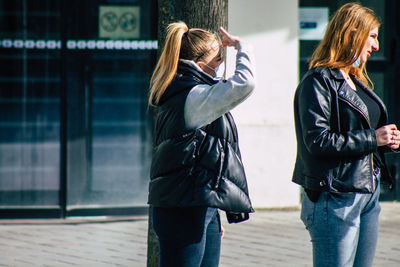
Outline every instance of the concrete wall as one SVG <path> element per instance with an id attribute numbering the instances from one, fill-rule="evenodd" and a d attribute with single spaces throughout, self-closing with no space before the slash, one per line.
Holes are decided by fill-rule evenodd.
<path id="1" fill-rule="evenodd" d="M 298 2 L 291 0 L 246 0 L 229 0 L 229 32 L 252 44 L 256 60 L 256 87 L 254 93 L 243 103 L 233 110 L 233 115 L 238 126 L 240 145 L 248 179 L 250 194 L 254 207 L 274 207 L 297 206 L 299 202 L 299 187 L 291 182 L 291 178 L 296 154 L 296 145 L 293 118 L 293 95 L 298 82 Z M 232 74 L 234 67 L 235 51 L 229 48 L 227 63 L 227 75 Z"/>

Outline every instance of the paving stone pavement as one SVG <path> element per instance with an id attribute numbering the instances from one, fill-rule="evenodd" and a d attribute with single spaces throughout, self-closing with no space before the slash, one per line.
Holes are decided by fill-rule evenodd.
<path id="1" fill-rule="evenodd" d="M 0 266 L 131 266 L 135 267 L 146 266 L 147 217 L 142 218 L 91 222 L 68 219 L 63 223 L 51 221 L 0 221 Z M 311 245 L 308 234 L 299 218 L 299 210 L 257 210 L 247 222 L 229 225 L 221 215 L 226 232 L 226 236 L 223 240 L 220 267 L 237 266 L 270 266 L 283 267 L 312 266 L 311 259 Z M 391 267 L 400 266 L 400 203 L 384 202 L 382 208 L 378 246 L 374 266 Z"/>

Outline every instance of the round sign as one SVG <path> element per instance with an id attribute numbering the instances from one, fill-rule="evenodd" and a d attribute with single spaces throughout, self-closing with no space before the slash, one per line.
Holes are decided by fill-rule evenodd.
<path id="1" fill-rule="evenodd" d="M 120 26 L 123 31 L 128 32 L 135 30 L 137 26 L 137 19 L 134 13 L 127 12 L 123 14 L 122 14 L 120 18 Z"/>
<path id="2" fill-rule="evenodd" d="M 115 31 L 118 26 L 118 16 L 113 12 L 107 12 L 103 14 L 100 21 L 101 27 L 106 31 L 110 32 Z"/>

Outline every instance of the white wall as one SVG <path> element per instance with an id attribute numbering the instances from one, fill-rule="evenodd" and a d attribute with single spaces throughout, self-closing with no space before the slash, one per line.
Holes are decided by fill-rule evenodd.
<path id="1" fill-rule="evenodd" d="M 233 110 L 233 115 L 238 126 L 240 145 L 249 185 L 250 196 L 255 207 L 274 207 L 297 206 L 299 202 L 299 187 L 291 182 L 291 178 L 296 154 L 296 144 L 293 117 L 293 95 L 298 82 L 298 36 L 297 32 L 298 18 L 298 2 L 291 0 L 229 0 L 228 9 L 228 16 L 229 32 L 252 44 L 256 60 L 256 87 L 254 93 L 243 103 Z M 228 49 L 227 74 L 232 74 L 234 66 L 235 51 Z"/>

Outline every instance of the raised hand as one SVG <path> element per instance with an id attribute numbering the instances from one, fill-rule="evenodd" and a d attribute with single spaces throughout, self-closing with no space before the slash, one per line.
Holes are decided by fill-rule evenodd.
<path id="1" fill-rule="evenodd" d="M 235 47 L 236 50 L 237 48 L 237 46 L 241 41 L 239 37 L 230 35 L 223 27 L 220 27 L 219 29 L 222 34 L 224 35 L 224 39 L 222 41 L 222 45 L 225 47 Z"/>

